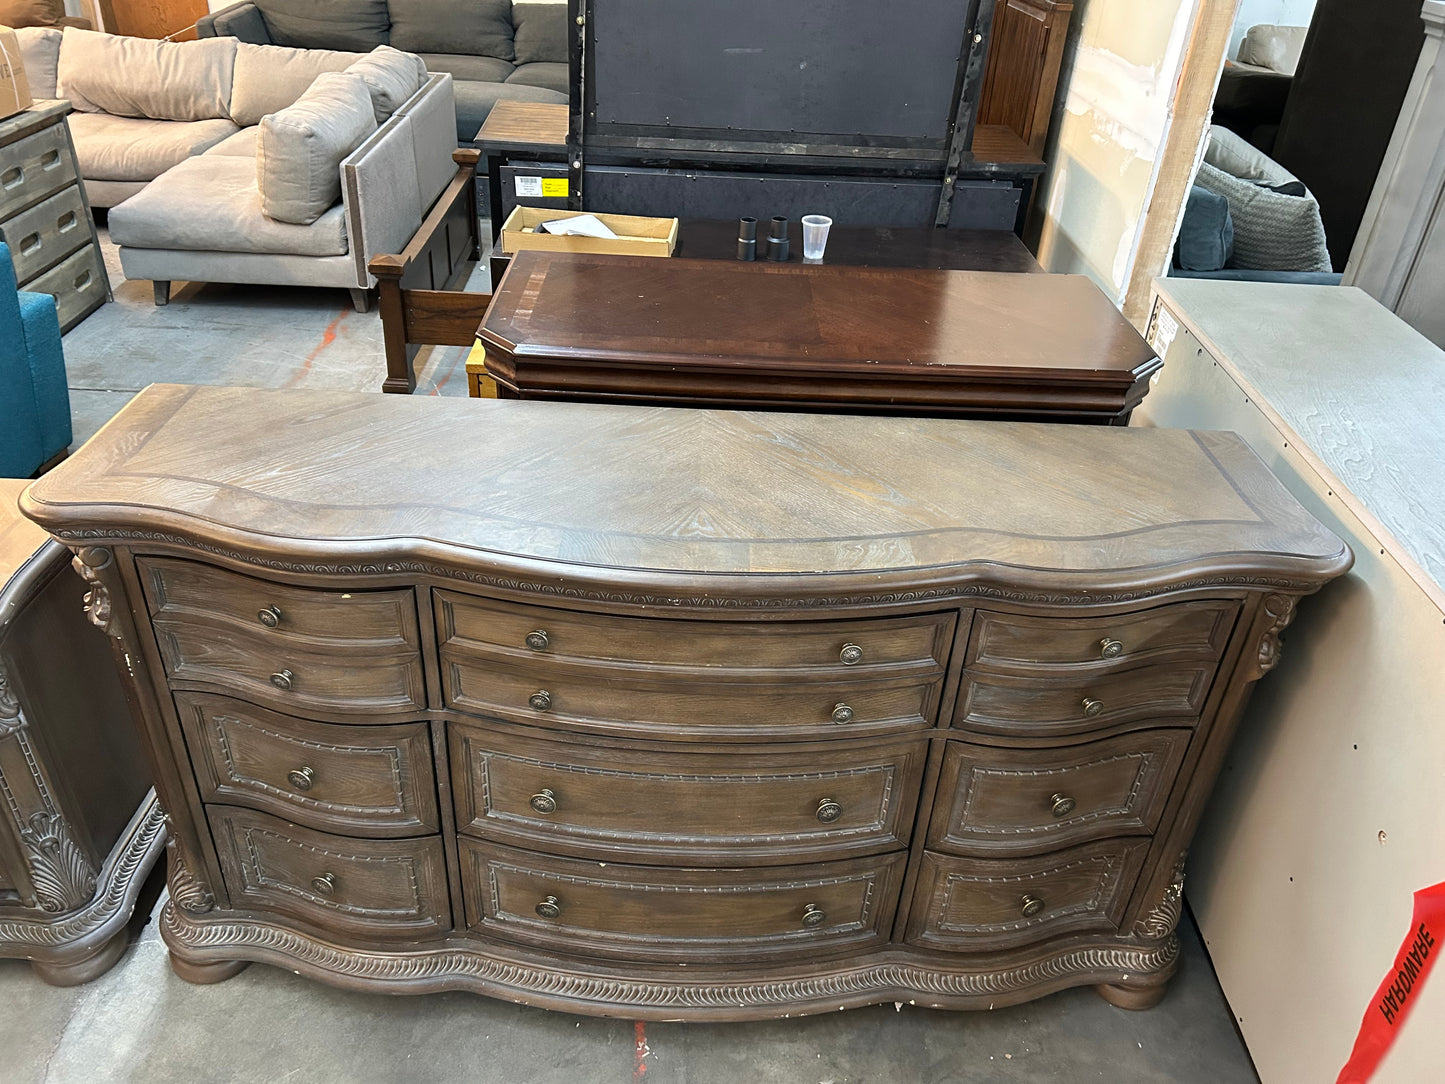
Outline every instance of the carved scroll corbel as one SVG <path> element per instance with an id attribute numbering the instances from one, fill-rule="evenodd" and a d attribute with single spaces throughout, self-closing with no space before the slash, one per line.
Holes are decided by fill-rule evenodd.
<path id="1" fill-rule="evenodd" d="M 102 581 L 102 575 L 114 569 L 112 550 L 102 547 L 86 547 L 76 551 L 72 566 L 91 588 L 84 597 L 84 611 L 92 623 L 117 640 L 121 637 L 120 624 L 114 618 L 109 587 Z"/>
<path id="2" fill-rule="evenodd" d="M 1251 679 L 1259 679 L 1278 665 L 1281 655 L 1280 633 L 1294 620 L 1298 601 L 1296 595 L 1270 594 L 1265 597 L 1262 608 L 1263 616 L 1267 623 L 1260 636 Z"/>
<path id="3" fill-rule="evenodd" d="M 10 685 L 4 670 L 0 667 L 0 737 L 5 737 L 16 732 L 26 725 L 26 720 L 21 710 L 17 695 Z"/>
<path id="4" fill-rule="evenodd" d="M 1152 940 L 1162 939 L 1174 932 L 1182 913 L 1182 894 L 1186 852 L 1180 855 L 1173 871 L 1170 882 L 1158 904 L 1134 924 L 1133 931 L 1135 936 Z"/>
<path id="5" fill-rule="evenodd" d="M 168 858 L 168 883 L 171 899 L 180 908 L 190 914 L 205 914 L 215 907 L 214 895 L 194 875 L 187 866 L 173 839 L 167 844 Z"/>

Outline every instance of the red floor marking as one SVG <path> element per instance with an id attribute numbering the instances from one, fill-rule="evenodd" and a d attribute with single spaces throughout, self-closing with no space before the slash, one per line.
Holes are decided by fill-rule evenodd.
<path id="1" fill-rule="evenodd" d="M 282 386 L 290 388 L 296 385 L 311 371 L 315 359 L 321 352 L 334 343 L 337 337 L 337 330 L 340 322 L 348 316 L 349 309 L 343 308 L 336 318 L 327 326 L 323 333 L 321 341 L 304 360 L 300 369 Z"/>
<path id="2" fill-rule="evenodd" d="M 645 1023 L 641 1021 L 635 1021 L 635 1066 L 633 1076 L 633 1080 L 641 1080 L 647 1071 L 645 1059 L 650 1052 L 645 1035 Z"/>

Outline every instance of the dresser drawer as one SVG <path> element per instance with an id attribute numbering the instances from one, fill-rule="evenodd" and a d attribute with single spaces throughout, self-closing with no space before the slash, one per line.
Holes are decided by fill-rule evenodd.
<path id="1" fill-rule="evenodd" d="M 1063 678 L 1024 677 L 966 671 L 952 725 L 988 734 L 1033 737 L 1080 734 L 1135 720 L 1197 716 L 1204 705 L 1216 667 L 1212 660 L 1191 665 L 1155 666 L 1116 672 L 1095 673 Z"/>
<path id="2" fill-rule="evenodd" d="M 493 715 L 530 724 L 622 734 L 671 737 L 792 735 L 800 737 L 846 737 L 927 727 L 936 716 L 942 680 L 881 680 L 857 682 L 794 681 L 786 683 L 657 679 L 630 669 L 566 666 L 559 663 L 522 666 L 496 660 L 488 662 L 457 653 L 450 644 L 442 649 L 443 688 L 447 706 L 475 714 Z"/>
<path id="3" fill-rule="evenodd" d="M 77 176 L 67 137 L 67 127 L 62 121 L 44 128 L 5 146 L 4 162 L 0 164 L 0 219 L 8 218 L 20 209 L 38 201 L 75 181 Z"/>
<path id="4" fill-rule="evenodd" d="M 719 750 L 661 750 L 632 743 L 568 743 L 455 723 L 449 729 L 458 830 L 502 842 L 549 851 L 625 861 L 748 865 L 845 857 L 906 847 L 910 835 L 927 746 L 925 741 L 830 742 L 823 746 L 770 745 L 765 753 L 746 746 Z"/>
<path id="5" fill-rule="evenodd" d="M 0 222 L 0 237 L 9 247 L 17 280 L 23 283 L 92 240 L 85 207 L 78 186 L 68 186 L 33 207 L 21 212 L 7 221 Z"/>
<path id="6" fill-rule="evenodd" d="M 336 646 L 348 652 L 355 648 L 400 647 L 415 650 L 420 639 L 412 590 L 348 591 L 298 587 L 272 582 L 186 560 L 163 558 L 141 558 L 138 563 L 143 575 L 151 615 L 157 619 L 178 616 L 229 623 L 290 642 L 319 641 L 322 646 Z"/>
<path id="7" fill-rule="evenodd" d="M 159 650 L 169 679 L 176 684 L 214 687 L 295 715 L 315 712 L 383 716 L 414 713 L 426 704 L 414 598 L 410 591 L 345 592 L 289 587 L 187 561 L 153 558 L 139 561 Z"/>
<path id="8" fill-rule="evenodd" d="M 1083 666 L 1109 664 L 1126 668 L 1166 655 L 1216 659 L 1221 655 L 1239 611 L 1239 603 L 1232 600 L 1206 600 L 1170 604 L 1124 614 L 1093 617 L 1047 617 L 976 611 L 965 665 L 974 669 L 1029 670 L 1040 667 Z"/>
<path id="9" fill-rule="evenodd" d="M 62 332 L 68 331 L 86 315 L 105 302 L 107 294 L 107 279 L 98 248 L 93 245 L 87 245 L 64 259 L 61 263 L 27 282 L 20 283 L 20 288 L 27 291 L 53 295 L 55 299 L 58 319 Z"/>
<path id="10" fill-rule="evenodd" d="M 955 621 L 954 613 L 920 615 L 906 618 L 824 622 L 765 622 L 693 621 L 606 616 L 505 603 L 438 590 L 437 620 L 440 641 L 464 653 L 472 649 L 512 651 L 541 658 L 608 662 L 650 668 L 674 667 L 692 670 L 815 670 L 841 678 L 903 668 L 937 670 L 945 664 Z"/>
<path id="11" fill-rule="evenodd" d="M 811 865 L 757 869 L 675 869 L 575 861 L 504 848 L 461 837 L 462 876 L 468 926 L 475 932 L 523 941 L 570 954 L 619 957 L 630 960 L 735 961 L 880 946 L 888 940 L 905 854 Z"/>
<path id="12" fill-rule="evenodd" d="M 964 952 L 1007 948 L 1072 933 L 1115 934 L 1152 840 L 1145 839 L 1106 840 L 1030 858 L 963 858 L 924 852 L 906 940 L 915 946 Z"/>
<path id="13" fill-rule="evenodd" d="M 1045 749 L 1016 749 L 948 742 L 937 792 L 937 810 L 930 825 L 927 846 L 933 849 L 969 853 L 1041 851 L 1104 836 L 1152 833 L 1156 828 L 1193 732 L 1183 728 L 1132 732 L 1089 744 Z"/>
<path id="14" fill-rule="evenodd" d="M 239 701 L 202 694 L 180 692 L 174 697 L 204 801 L 246 806 L 269 812 L 323 831 L 379 837 L 419 836 L 439 831 L 432 745 L 426 723 L 361 726 L 317 723 L 278 714 Z"/>
<path id="15" fill-rule="evenodd" d="M 281 913 L 336 934 L 402 941 L 434 936 L 451 929 L 449 898 L 441 838 L 366 840 L 324 834 L 253 811 L 211 805 L 207 810 L 227 889 L 234 909 Z"/>

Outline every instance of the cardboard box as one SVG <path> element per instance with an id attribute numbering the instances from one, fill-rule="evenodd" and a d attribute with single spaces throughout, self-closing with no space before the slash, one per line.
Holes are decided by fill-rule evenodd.
<path id="1" fill-rule="evenodd" d="M 8 27 L 0 26 L 0 120 L 29 108 L 33 103 L 23 64 L 19 42 L 13 30 Z"/>
<path id="2" fill-rule="evenodd" d="M 676 244 L 678 231 L 678 219 L 604 214 L 594 215 L 618 235 L 615 239 L 536 233 L 534 228 L 541 223 L 586 213 L 517 205 L 504 221 L 500 246 L 504 253 L 511 254 L 523 249 L 600 254 L 651 256 L 671 256 Z"/>

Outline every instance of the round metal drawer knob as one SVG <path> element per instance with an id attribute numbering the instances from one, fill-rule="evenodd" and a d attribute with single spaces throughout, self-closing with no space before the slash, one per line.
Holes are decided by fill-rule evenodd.
<path id="1" fill-rule="evenodd" d="M 1044 902 L 1042 899 L 1032 895 L 1023 895 L 1021 902 L 1021 914 L 1026 918 L 1033 917 L 1043 910 L 1044 906 Z"/>
<path id="2" fill-rule="evenodd" d="M 816 812 L 817 819 L 823 823 L 831 823 L 839 819 L 843 810 L 840 804 L 830 798 L 825 798 L 819 802 Z"/>
<path id="3" fill-rule="evenodd" d="M 802 925 L 807 928 L 814 928 L 823 924 L 826 920 L 826 913 L 814 904 L 810 903 L 805 905 L 802 917 Z"/>
<path id="4" fill-rule="evenodd" d="M 834 705 L 831 714 L 831 718 L 834 723 L 841 724 L 845 724 L 853 720 L 855 713 L 853 708 L 846 703 L 841 702 Z"/>
<path id="5" fill-rule="evenodd" d="M 311 881 L 311 885 L 314 890 L 320 894 L 327 896 L 334 895 L 336 888 L 336 879 L 333 874 L 328 872 L 313 878 Z"/>
<path id="6" fill-rule="evenodd" d="M 557 919 L 561 913 L 560 899 L 554 895 L 547 895 L 535 907 L 536 914 L 545 919 Z"/>
<path id="7" fill-rule="evenodd" d="M 302 791 L 309 791 L 314 784 L 315 772 L 311 766 L 303 766 L 289 771 L 287 776 L 288 780 L 295 789 Z"/>
<path id="8" fill-rule="evenodd" d="M 270 675 L 270 682 L 279 689 L 288 690 L 292 688 L 295 675 L 290 669 L 283 669 Z"/>
<path id="9" fill-rule="evenodd" d="M 525 643 L 528 648 L 537 651 L 541 651 L 547 649 L 549 645 L 549 638 L 548 633 L 544 630 L 534 630 L 525 636 Z"/>
<path id="10" fill-rule="evenodd" d="M 1118 657 L 1123 654 L 1124 646 L 1120 640 L 1106 637 L 1100 641 L 1100 646 L 1101 656 L 1106 659 L 1113 659 Z"/>
<path id="11" fill-rule="evenodd" d="M 550 693 L 545 690 L 540 690 L 533 693 L 528 699 L 529 705 L 535 710 L 540 712 L 549 710 L 551 706 L 552 702 Z"/>
<path id="12" fill-rule="evenodd" d="M 1091 718 L 1100 715 L 1104 709 L 1104 705 L 1102 701 L 1092 698 L 1085 698 L 1082 703 L 1084 715 Z"/>
<path id="13" fill-rule="evenodd" d="M 856 665 L 863 657 L 863 649 L 858 645 L 851 643 L 846 643 L 840 651 L 840 660 L 845 665 Z"/>
<path id="14" fill-rule="evenodd" d="M 538 793 L 533 795 L 530 800 L 531 808 L 538 813 L 546 815 L 554 813 L 559 806 L 554 792 L 548 788 L 544 788 Z"/>
<path id="15" fill-rule="evenodd" d="M 1067 816 L 1075 810 L 1076 802 L 1073 798 L 1056 792 L 1050 799 L 1052 815 L 1056 818 L 1062 818 Z"/>
<path id="16" fill-rule="evenodd" d="M 262 625 L 271 628 L 277 628 L 281 619 L 281 612 L 278 607 L 273 605 L 262 609 L 257 614 L 258 620 Z"/>

